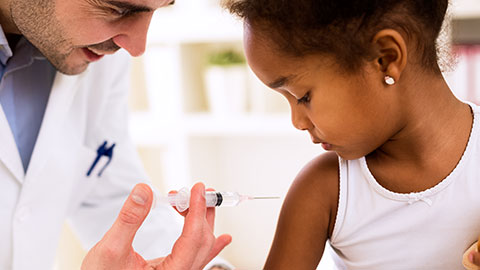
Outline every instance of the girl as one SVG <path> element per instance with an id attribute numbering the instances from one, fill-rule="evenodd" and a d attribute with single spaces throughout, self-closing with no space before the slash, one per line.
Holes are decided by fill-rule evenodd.
<path id="1" fill-rule="evenodd" d="M 335 263 L 339 269 L 449 269 L 462 269 L 462 255 L 476 239 L 480 229 L 480 174 L 478 168 L 480 164 L 480 107 L 456 99 L 443 78 L 437 60 L 436 42 L 448 7 L 448 0 L 236 0 L 226 4 L 230 11 L 244 19 L 244 46 L 249 64 L 258 77 L 269 87 L 285 96 L 290 104 L 293 126 L 309 133 L 313 142 L 322 145 L 328 152 L 311 161 L 299 174 L 290 188 L 281 212 L 274 241 L 264 269 L 315 269 L 322 256 L 326 240 L 333 247 Z M 474 252 L 469 254 L 470 260 L 479 255 Z"/>

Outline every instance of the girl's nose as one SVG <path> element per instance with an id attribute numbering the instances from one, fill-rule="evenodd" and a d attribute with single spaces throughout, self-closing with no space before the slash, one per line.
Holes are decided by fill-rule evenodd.
<path id="1" fill-rule="evenodd" d="M 294 107 L 298 107 L 296 108 L 292 108 L 291 110 L 292 122 L 293 126 L 299 130 L 307 130 L 311 129 L 312 125 L 312 123 L 309 118 L 305 113 L 302 108 L 297 108 L 299 107 L 294 105 Z"/>

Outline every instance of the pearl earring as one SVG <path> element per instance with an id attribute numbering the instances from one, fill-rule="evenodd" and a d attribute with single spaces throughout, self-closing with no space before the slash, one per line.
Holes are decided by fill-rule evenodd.
<path id="1" fill-rule="evenodd" d="M 395 84 L 395 79 L 392 77 L 388 75 L 386 75 L 384 79 L 386 84 L 390 86 Z"/>

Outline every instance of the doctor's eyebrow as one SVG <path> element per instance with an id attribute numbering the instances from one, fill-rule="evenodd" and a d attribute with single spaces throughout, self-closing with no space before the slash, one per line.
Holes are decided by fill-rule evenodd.
<path id="1" fill-rule="evenodd" d="M 130 13 L 136 13 L 151 12 L 155 11 L 155 10 L 147 6 L 132 4 L 127 2 L 112 0 L 107 0 L 102 2 L 115 7 L 119 9 L 127 11 Z"/>

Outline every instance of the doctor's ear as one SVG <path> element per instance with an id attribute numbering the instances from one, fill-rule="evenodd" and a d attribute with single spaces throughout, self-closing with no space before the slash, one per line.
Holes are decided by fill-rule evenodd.
<path id="1" fill-rule="evenodd" d="M 398 81 L 407 63 L 408 52 L 407 51 L 407 46 L 405 40 L 400 33 L 395 30 L 389 29 L 385 29 L 377 33 L 372 42 L 375 49 L 376 47 L 376 53 L 375 63 L 377 71 L 381 73 L 386 84 L 391 85 Z"/>

